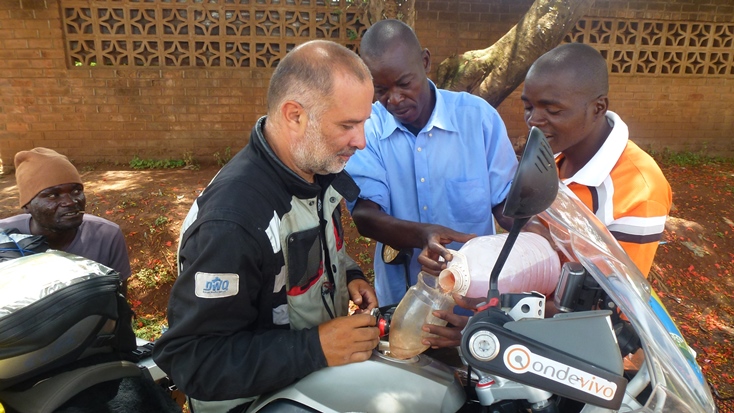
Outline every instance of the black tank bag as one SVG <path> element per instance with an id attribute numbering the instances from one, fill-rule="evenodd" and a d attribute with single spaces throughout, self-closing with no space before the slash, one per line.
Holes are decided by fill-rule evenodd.
<path id="1" fill-rule="evenodd" d="M 43 380 L 61 373 L 116 360 L 136 360 L 132 353 L 137 347 L 131 324 L 132 312 L 121 290 L 121 282 L 117 272 L 94 261 L 60 251 L 50 250 L 43 253 L 35 254 L 0 263 L 0 393 L 27 390 Z"/>

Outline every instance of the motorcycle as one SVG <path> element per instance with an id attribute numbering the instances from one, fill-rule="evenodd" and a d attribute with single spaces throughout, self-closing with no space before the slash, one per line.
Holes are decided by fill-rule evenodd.
<path id="1" fill-rule="evenodd" d="M 533 127 L 506 202 L 504 214 L 516 219 L 491 274 L 486 304 L 470 318 L 463 331 L 459 354 L 461 363 L 448 363 L 424 353 L 406 360 L 391 357 L 388 342 L 384 337 L 368 361 L 320 370 L 278 391 L 261 395 L 246 412 L 466 412 L 483 411 L 509 413 L 520 412 L 577 412 L 588 413 L 621 412 L 649 413 L 655 412 L 706 413 L 718 411 L 695 356 L 652 287 L 601 222 L 559 181 L 552 153 L 543 133 Z M 535 215 L 548 227 L 549 237 L 565 261 L 552 303 L 559 314 L 545 318 L 546 297 L 538 293 L 499 294 L 497 286 L 498 275 L 521 229 Z"/>

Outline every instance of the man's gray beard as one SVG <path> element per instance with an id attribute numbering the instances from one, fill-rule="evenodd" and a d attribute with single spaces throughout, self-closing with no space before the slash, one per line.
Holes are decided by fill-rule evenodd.
<path id="1" fill-rule="evenodd" d="M 294 159 L 299 168 L 314 174 L 333 174 L 341 172 L 346 165 L 346 162 L 341 162 L 337 165 L 333 160 L 338 159 L 330 154 L 324 143 L 320 128 L 316 127 L 317 122 L 310 120 L 304 137 L 302 141 L 294 147 L 293 152 Z M 324 156 L 320 160 L 319 156 Z"/>

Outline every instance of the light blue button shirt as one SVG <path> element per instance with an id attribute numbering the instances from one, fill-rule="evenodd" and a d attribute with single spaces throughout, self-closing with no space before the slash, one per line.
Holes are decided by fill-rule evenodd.
<path id="1" fill-rule="evenodd" d="M 436 105 L 428 122 L 416 137 L 378 102 L 373 104 L 371 117 L 365 123 L 366 148 L 356 153 L 348 162 L 346 168 L 361 189 L 359 197 L 375 202 L 387 213 L 397 218 L 417 222 L 439 224 L 460 232 L 488 235 L 496 233 L 491 209 L 506 199 L 517 165 L 517 160 L 503 122 L 496 110 L 481 98 L 464 92 L 460 93 L 437 89 L 431 82 L 431 86 L 436 92 Z M 381 258 L 382 243 L 377 243 L 374 266 L 376 291 L 380 306 L 398 304 L 405 292 L 404 266 L 386 265 Z M 415 284 L 421 267 L 416 261 L 421 250 L 415 249 L 410 267 L 411 284 Z M 459 249 L 462 244 L 452 243 L 447 248 Z M 355 203 L 348 203 L 349 211 L 353 209 Z"/>

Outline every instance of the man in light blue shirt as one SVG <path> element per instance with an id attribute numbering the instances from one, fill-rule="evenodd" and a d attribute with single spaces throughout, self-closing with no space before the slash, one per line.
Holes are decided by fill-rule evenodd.
<path id="1" fill-rule="evenodd" d="M 383 20 L 368 29 L 360 45 L 361 55 L 372 73 L 375 91 L 372 115 L 365 125 L 367 146 L 352 157 L 346 167 L 361 189 L 359 199 L 348 206 L 360 233 L 378 241 L 375 257 L 375 287 L 380 305 L 398 304 L 406 290 L 405 269 L 401 266 L 385 265 L 381 253 L 383 243 L 397 249 L 421 249 L 420 254 L 414 254 L 409 267 L 410 284 L 414 284 L 421 267 L 436 275 L 445 265 L 439 258 L 448 261 L 452 258 L 447 248 L 459 249 L 462 244 L 477 235 L 495 234 L 495 218 L 504 228 L 510 228 L 512 220 L 502 216 L 502 208 L 517 166 L 517 160 L 503 122 L 496 110 L 484 100 L 474 95 L 437 89 L 427 76 L 430 70 L 430 52 L 422 48 L 411 28 L 398 20 Z"/>

